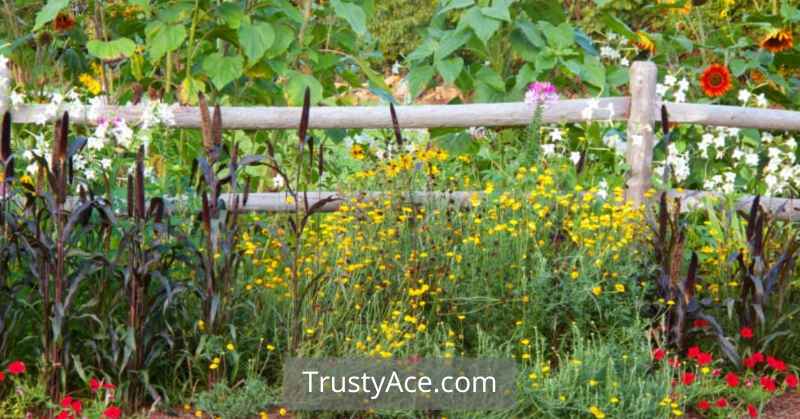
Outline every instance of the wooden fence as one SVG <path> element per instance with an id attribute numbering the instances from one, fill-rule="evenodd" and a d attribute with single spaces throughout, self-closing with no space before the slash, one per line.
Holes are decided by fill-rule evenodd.
<path id="1" fill-rule="evenodd" d="M 659 108 L 665 105 L 671 122 L 692 124 L 773 130 L 800 131 L 800 112 L 793 111 L 701 104 L 661 102 L 656 95 L 657 67 L 653 62 L 638 61 L 632 64 L 630 70 L 630 97 L 560 100 L 547 106 L 543 114 L 543 123 L 576 123 L 594 121 L 628 121 L 628 149 L 626 158 L 630 168 L 627 181 L 627 198 L 638 205 L 645 202 L 645 193 L 651 186 L 653 145 L 655 141 L 654 125 L 660 118 Z M 398 106 L 397 111 L 400 128 L 483 127 L 527 126 L 533 117 L 534 107 L 524 103 L 497 103 L 488 104 Z M 351 107 L 312 107 L 310 111 L 310 128 L 392 128 L 388 106 L 355 106 Z M 293 129 L 299 125 L 301 109 L 297 107 L 221 107 L 223 129 Z M 294 210 L 294 206 L 285 203 L 286 193 L 255 193 L 250 195 L 244 210 L 274 212 Z M 765 208 L 781 219 L 800 220 L 800 200 L 769 198 L 761 201 Z M 448 199 L 467 206 L 471 191 L 446 193 L 440 192 L 415 192 L 409 195 L 412 201 L 419 203 L 434 199 Z M 198 107 L 176 107 L 175 112 L 175 126 L 182 128 L 200 128 L 200 115 Z M 32 123 L 44 112 L 45 105 L 22 105 L 13 111 L 13 123 L 21 124 Z M 140 121 L 142 108 L 108 106 L 100 113 L 118 115 L 133 125 Z M 715 193 L 702 191 L 669 192 L 674 196 L 684 196 L 690 204 Z M 70 114 L 72 123 L 90 125 L 94 123 L 84 114 Z M 309 204 L 328 196 L 336 192 L 309 192 Z M 0 91 L 0 113 L 8 108 L 8 90 Z M 369 199 L 377 197 L 375 193 L 340 196 L 343 200 L 348 198 Z M 336 210 L 339 205 L 335 202 L 324 206 L 327 211 Z M 743 197 L 738 204 L 743 207 L 754 197 Z M 2 68 L 0 76 L 8 77 L 8 69 Z M 591 106 L 593 112 L 585 112 Z"/>

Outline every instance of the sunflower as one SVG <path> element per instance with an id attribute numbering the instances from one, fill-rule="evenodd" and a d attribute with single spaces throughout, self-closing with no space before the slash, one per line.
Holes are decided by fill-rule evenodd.
<path id="1" fill-rule="evenodd" d="M 649 51 L 654 56 L 656 48 L 655 44 L 651 38 L 645 33 L 641 31 L 636 32 L 637 38 L 634 42 L 636 46 L 641 50 Z"/>
<path id="2" fill-rule="evenodd" d="M 772 31 L 760 41 L 760 47 L 774 53 L 776 53 L 793 48 L 793 37 L 791 32 L 787 29 L 777 29 Z"/>
<path id="3" fill-rule="evenodd" d="M 731 75 L 726 66 L 719 64 L 713 64 L 704 70 L 700 77 L 701 86 L 706 95 L 713 97 L 721 96 L 731 89 L 732 85 Z"/>

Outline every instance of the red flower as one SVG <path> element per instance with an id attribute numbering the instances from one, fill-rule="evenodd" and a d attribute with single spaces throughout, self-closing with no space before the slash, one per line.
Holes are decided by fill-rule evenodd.
<path id="1" fill-rule="evenodd" d="M 773 357 L 768 356 L 767 359 L 767 363 L 769 367 L 776 371 L 782 371 L 780 372 L 786 371 L 786 366 L 784 362 L 784 361 L 778 359 Z"/>
<path id="2" fill-rule="evenodd" d="M 707 320 L 701 319 L 695 319 L 693 323 L 693 327 L 698 328 L 704 328 L 709 325 L 709 322 Z"/>
<path id="3" fill-rule="evenodd" d="M 103 386 L 103 388 L 107 390 L 112 390 L 112 391 L 117 387 L 112 383 L 104 383 Z"/>
<path id="4" fill-rule="evenodd" d="M 1 370 L 0 372 L 0 382 L 4 381 L 5 379 L 5 375 Z"/>
<path id="5" fill-rule="evenodd" d="M 90 388 L 93 393 L 98 391 L 97 390 L 101 387 L 102 382 L 93 377 L 92 379 L 91 377 L 89 384 Z"/>
<path id="6" fill-rule="evenodd" d="M 104 417 L 108 419 L 117 419 L 121 417 L 121 410 L 119 407 L 115 406 L 111 406 L 107 408 L 106 408 L 103 413 Z"/>
<path id="7" fill-rule="evenodd" d="M 21 361 L 14 361 L 8 365 L 8 372 L 13 375 L 18 375 L 22 374 L 26 372 L 26 368 L 25 364 Z"/>
<path id="8" fill-rule="evenodd" d="M 725 380 L 729 388 L 734 388 L 738 386 L 740 382 L 739 378 L 736 374 L 732 372 L 728 372 L 725 376 Z"/>
<path id="9" fill-rule="evenodd" d="M 702 366 L 708 364 L 710 364 L 713 360 L 713 356 L 709 353 L 707 353 L 701 352 L 695 359 L 698 364 L 698 365 Z"/>
<path id="10" fill-rule="evenodd" d="M 673 368 L 677 368 L 679 367 L 681 363 L 677 356 L 674 357 L 668 360 L 668 364 Z"/>
<path id="11" fill-rule="evenodd" d="M 793 389 L 797 387 L 799 383 L 798 380 L 798 376 L 793 373 L 791 373 L 787 375 L 785 379 L 785 383 L 787 387 Z"/>
<path id="12" fill-rule="evenodd" d="M 67 411 L 65 410 L 63 411 L 61 411 L 56 417 L 56 419 L 74 419 L 74 416 Z"/>
<path id="13" fill-rule="evenodd" d="M 687 357 L 691 359 L 696 359 L 697 356 L 702 353 L 702 352 L 698 346 L 693 346 L 688 349 L 687 353 Z"/>
<path id="14" fill-rule="evenodd" d="M 755 352 L 752 356 L 754 360 L 758 363 L 764 362 L 764 355 L 760 352 Z"/>
<path id="15" fill-rule="evenodd" d="M 719 398 L 715 403 L 715 405 L 719 408 L 724 408 L 728 406 L 728 403 L 726 399 L 724 398 Z"/>
<path id="16" fill-rule="evenodd" d="M 72 404 L 71 402 L 71 407 L 73 411 L 77 414 L 80 414 L 82 409 L 82 405 L 80 401 L 81 400 L 73 400 Z"/>
<path id="17" fill-rule="evenodd" d="M 743 362 L 746 368 L 751 369 L 755 368 L 758 364 L 764 361 L 764 357 L 762 353 L 758 352 L 756 352 L 750 356 L 746 358 L 745 358 Z"/>
<path id="18" fill-rule="evenodd" d="M 768 376 L 762 376 L 760 379 L 761 386 L 768 392 L 774 392 L 776 389 L 776 384 L 774 379 Z"/>
<path id="19" fill-rule="evenodd" d="M 696 406 L 698 410 L 705 411 L 709 409 L 710 409 L 710 404 L 709 402 L 705 400 L 700 400 L 702 401 L 698 402 Z"/>
<path id="20" fill-rule="evenodd" d="M 60 404 L 62 408 L 68 409 L 72 407 L 73 398 L 69 394 L 62 399 L 62 400 Z"/>
<path id="21" fill-rule="evenodd" d="M 747 409 L 748 409 L 748 413 L 750 417 L 757 418 L 759 415 L 758 411 L 753 404 L 748 404 Z"/>
<path id="22" fill-rule="evenodd" d="M 703 90 L 707 96 L 718 97 L 723 95 L 732 88 L 731 75 L 726 66 L 718 64 L 712 64 L 704 70 L 700 77 L 700 83 Z"/>
<path id="23" fill-rule="evenodd" d="M 653 350 L 652 355 L 655 361 L 660 361 L 665 357 L 666 353 L 667 352 L 663 349 L 661 348 L 657 348 Z"/>
<path id="24" fill-rule="evenodd" d="M 687 386 L 692 384 L 695 380 L 695 376 L 693 373 L 689 372 L 684 372 L 681 378 L 682 383 Z"/>
<path id="25" fill-rule="evenodd" d="M 753 338 L 753 331 L 751 328 L 747 327 L 742 327 L 740 330 L 740 335 L 743 339 L 747 339 L 748 340 Z"/>

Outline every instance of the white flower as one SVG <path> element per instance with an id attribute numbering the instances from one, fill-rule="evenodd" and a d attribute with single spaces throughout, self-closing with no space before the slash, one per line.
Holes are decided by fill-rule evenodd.
<path id="1" fill-rule="evenodd" d="M 545 156 L 549 156 L 554 154 L 555 152 L 555 144 L 551 144 L 547 143 L 549 144 L 544 144 L 541 146 L 542 150 L 542 154 Z"/>
<path id="2" fill-rule="evenodd" d="M 598 188 L 598 192 L 597 190 L 596 196 L 602 200 L 603 200 L 607 199 L 608 195 L 608 184 L 606 180 L 602 179 L 599 183 Z"/>
<path id="3" fill-rule="evenodd" d="M 666 85 L 657 82 L 656 87 L 656 94 L 660 97 L 661 97 L 665 96 L 669 89 Z"/>
<path id="4" fill-rule="evenodd" d="M 91 180 L 97 179 L 96 178 L 96 174 L 94 170 L 92 169 L 88 169 L 84 171 L 84 172 L 86 179 Z"/>
<path id="5" fill-rule="evenodd" d="M 762 93 L 761 93 L 756 96 L 756 106 L 764 108 L 768 106 L 768 101 L 764 94 Z"/>
<path id="6" fill-rule="evenodd" d="M 570 160 L 576 165 L 580 162 L 581 158 L 581 154 L 578 152 L 571 152 L 570 155 Z"/>
<path id="7" fill-rule="evenodd" d="M 626 67 L 630 65 L 630 63 L 628 59 L 623 57 L 620 61 L 620 65 L 621 65 Z"/>
<path id="8" fill-rule="evenodd" d="M 549 140 L 553 142 L 557 142 L 562 141 L 563 137 L 563 134 L 561 130 L 557 128 L 554 129 L 549 132 Z"/>
<path id="9" fill-rule="evenodd" d="M 738 93 L 738 100 L 743 103 L 742 104 L 746 105 L 753 94 L 749 91 L 744 89 L 740 89 Z"/>
<path id="10" fill-rule="evenodd" d="M 581 112 L 582 118 L 587 120 L 591 119 L 594 114 L 594 111 L 599 109 L 599 100 L 595 98 L 591 98 L 593 99 L 589 99 L 588 104 Z"/>
<path id="11" fill-rule="evenodd" d="M 677 82 L 677 78 L 674 76 L 669 74 L 665 77 L 664 82 L 665 85 L 670 87 L 674 86 Z"/>
<path id="12" fill-rule="evenodd" d="M 30 164 L 26 166 L 26 172 L 30 175 L 34 175 L 37 173 L 38 169 L 38 163 L 35 162 Z"/>
<path id="13" fill-rule="evenodd" d="M 8 64 L 8 58 L 3 55 L 0 55 L 0 68 L 6 68 Z"/>
<path id="14" fill-rule="evenodd" d="M 678 89 L 681 91 L 687 91 L 690 85 L 688 79 L 684 77 L 678 83 Z"/>
<path id="15" fill-rule="evenodd" d="M 114 122 L 114 128 L 112 128 L 111 132 L 114 136 L 119 144 L 127 148 L 130 144 L 133 138 L 133 132 L 127 124 L 124 118 L 117 118 Z"/>
<path id="16" fill-rule="evenodd" d="M 273 178 L 273 187 L 276 189 L 280 189 L 284 187 L 285 185 L 285 181 L 283 177 L 279 175 L 275 175 Z"/>
<path id="17" fill-rule="evenodd" d="M 395 61 L 392 66 L 391 69 L 392 74 L 394 75 L 398 75 L 400 72 L 401 66 L 399 62 Z"/>
<path id="18" fill-rule="evenodd" d="M 105 170 L 108 170 L 111 166 L 112 164 L 112 160 L 107 158 L 103 158 L 100 162 L 100 166 Z"/>
<path id="19" fill-rule="evenodd" d="M 685 92 L 682 91 L 678 91 L 674 93 L 673 97 L 676 103 L 682 103 L 686 101 L 686 96 Z"/>
<path id="20" fill-rule="evenodd" d="M 10 97 L 11 105 L 13 109 L 17 109 L 18 108 L 25 103 L 25 99 L 26 97 L 24 93 L 19 93 L 15 91 L 11 93 Z"/>
<path id="21" fill-rule="evenodd" d="M 754 168 L 758 166 L 759 162 L 759 159 L 758 154 L 751 152 L 752 153 L 747 153 L 745 156 L 745 164 L 746 164 Z"/>
<path id="22" fill-rule="evenodd" d="M 38 112 L 40 113 L 36 113 L 33 117 L 33 122 L 38 125 L 43 125 L 49 121 L 49 118 L 47 114 L 43 112 Z"/>
<path id="23" fill-rule="evenodd" d="M 485 128 L 483 127 L 470 127 L 468 131 L 471 137 L 475 139 L 480 139 L 485 138 L 486 132 Z"/>

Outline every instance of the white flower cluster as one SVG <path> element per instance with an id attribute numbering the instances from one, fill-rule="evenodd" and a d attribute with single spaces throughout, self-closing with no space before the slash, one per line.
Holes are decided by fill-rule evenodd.
<path id="1" fill-rule="evenodd" d="M 678 80 L 676 76 L 672 74 L 667 74 L 662 83 L 657 83 L 656 88 L 656 92 L 660 100 L 661 99 L 671 99 L 676 102 L 681 103 L 686 101 L 686 94 L 690 86 L 688 79 L 684 77 Z"/>
<path id="2" fill-rule="evenodd" d="M 604 144 L 609 148 L 615 150 L 616 153 L 622 156 L 626 155 L 627 149 L 627 142 L 621 138 L 621 136 L 615 132 L 611 132 L 603 136 L 602 140 Z"/>
<path id="3" fill-rule="evenodd" d="M 785 191 L 788 187 L 792 186 L 797 187 L 800 183 L 800 165 L 796 165 L 796 155 L 797 143 L 794 137 L 790 137 L 784 142 L 783 147 L 777 145 L 769 147 L 767 151 L 768 160 L 764 170 L 765 175 L 764 180 L 769 194 L 779 194 Z M 763 135 L 762 142 L 764 142 Z"/>
<path id="4" fill-rule="evenodd" d="M 541 146 L 542 155 L 546 157 L 556 154 L 556 147 L 558 144 L 560 148 L 561 146 L 564 132 L 559 128 L 554 128 L 549 131 L 548 136 L 549 142 L 545 143 L 543 142 Z"/>
<path id="5" fill-rule="evenodd" d="M 606 36 L 606 44 L 600 47 L 600 57 L 608 60 L 612 62 L 617 62 L 623 66 L 630 66 L 630 60 L 624 56 L 622 52 L 623 48 L 626 44 L 626 39 L 610 31 Z"/>
<path id="6" fill-rule="evenodd" d="M 745 107 L 750 104 L 752 99 L 756 106 L 762 108 L 766 108 L 769 104 L 764 92 L 757 95 L 753 95 L 753 93 L 745 89 L 741 89 L 738 93 L 738 99 Z"/>
<path id="7" fill-rule="evenodd" d="M 343 143 L 348 151 L 356 144 L 362 146 L 367 149 L 380 160 L 390 159 L 398 152 L 398 148 L 393 136 L 390 141 L 379 141 L 380 136 L 371 134 L 366 130 L 354 136 L 348 136 L 344 138 Z M 429 132 L 425 129 L 410 129 L 408 130 L 403 130 L 403 149 L 405 152 L 412 153 L 419 149 L 419 144 L 428 142 L 430 138 Z"/>
<path id="8" fill-rule="evenodd" d="M 706 190 L 720 192 L 727 194 L 733 193 L 735 188 L 736 174 L 729 171 L 718 175 L 715 175 L 708 179 L 704 183 L 704 189 Z"/>
<path id="9" fill-rule="evenodd" d="M 726 151 L 726 145 L 729 138 L 735 140 L 738 138 L 740 130 L 737 128 L 719 127 L 715 127 L 713 133 L 707 132 L 702 135 L 700 143 L 698 145 L 702 158 L 709 159 L 709 148 L 713 145 L 715 153 L 714 158 L 716 159 L 720 159 L 724 158 Z"/>
<path id="10" fill-rule="evenodd" d="M 688 151 L 680 153 L 674 143 L 668 145 L 668 151 L 666 161 L 656 167 L 655 171 L 659 176 L 663 176 L 665 168 L 669 166 L 671 175 L 674 176 L 675 180 L 680 183 L 688 178 L 690 174 L 690 157 Z"/>

